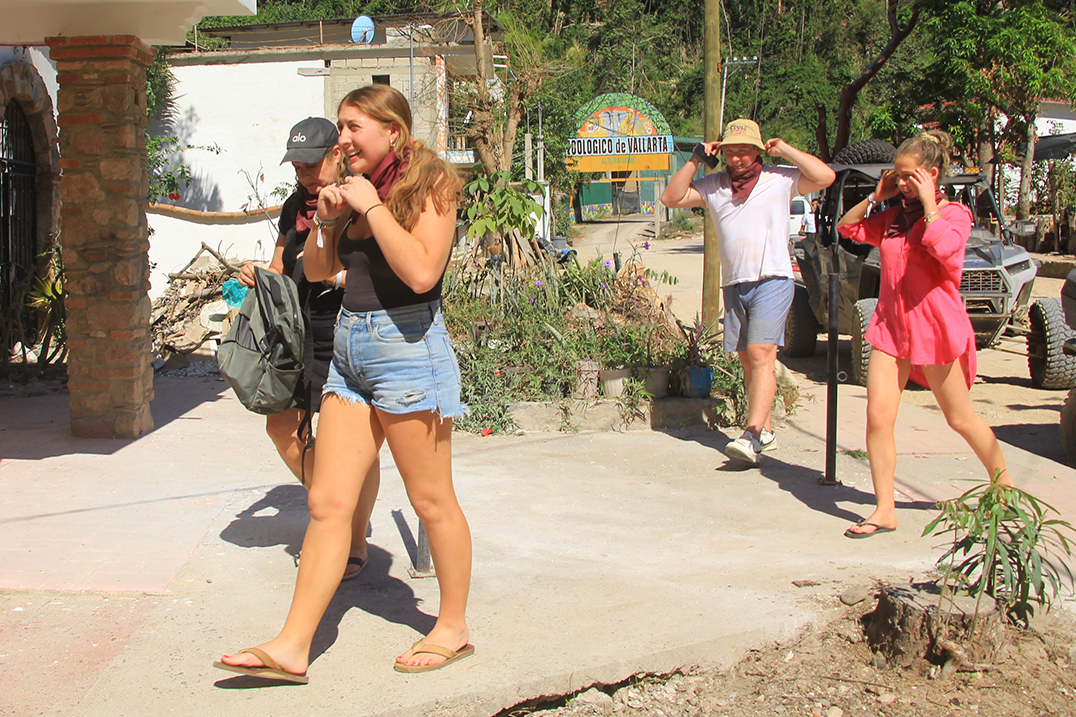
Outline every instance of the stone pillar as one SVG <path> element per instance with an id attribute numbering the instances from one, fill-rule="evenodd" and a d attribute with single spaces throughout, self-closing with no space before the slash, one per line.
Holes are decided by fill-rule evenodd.
<path id="1" fill-rule="evenodd" d="M 65 275 L 69 387 L 72 431 L 75 435 L 89 437 L 135 437 L 153 428 L 150 405 L 153 396 L 151 354 L 147 205 L 145 72 L 155 51 L 135 36 L 62 36 L 46 38 L 52 60 L 57 63 L 59 90 L 57 103 L 61 170 L 61 244 Z"/>

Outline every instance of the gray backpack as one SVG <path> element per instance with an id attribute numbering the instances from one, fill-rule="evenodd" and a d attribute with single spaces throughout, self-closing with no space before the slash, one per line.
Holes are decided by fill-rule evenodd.
<path id="1" fill-rule="evenodd" d="M 249 290 L 228 334 L 219 347 L 218 360 L 221 375 L 235 391 L 242 404 L 250 411 L 264 415 L 281 413 L 291 405 L 296 387 L 303 373 L 303 353 L 305 327 L 296 286 L 292 278 L 255 267 L 255 286 Z"/>

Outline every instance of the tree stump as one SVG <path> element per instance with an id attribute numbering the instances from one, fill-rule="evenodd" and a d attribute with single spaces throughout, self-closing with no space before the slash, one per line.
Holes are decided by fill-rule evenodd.
<path id="1" fill-rule="evenodd" d="M 918 583 L 905 586 L 890 586 L 882 590 L 876 610 L 870 615 L 866 635 L 879 666 L 909 668 L 925 661 L 935 665 L 944 664 L 943 675 L 961 669 L 988 669 L 1004 637 L 1006 626 L 991 597 L 984 595 L 978 617 L 973 619 L 976 601 L 967 595 L 949 595 L 940 600 L 940 587 L 935 583 Z"/>

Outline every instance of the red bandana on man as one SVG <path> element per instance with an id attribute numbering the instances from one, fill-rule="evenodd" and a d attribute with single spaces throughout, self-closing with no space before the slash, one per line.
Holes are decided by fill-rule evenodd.
<path id="1" fill-rule="evenodd" d="M 747 200 L 759 180 L 763 167 L 761 156 L 757 156 L 754 162 L 742 173 L 735 177 L 726 169 L 730 179 L 730 183 L 734 199 L 743 202 Z M 746 128 L 732 124 L 729 125 L 723 139 L 723 144 L 737 144 L 735 136 L 744 133 Z"/>

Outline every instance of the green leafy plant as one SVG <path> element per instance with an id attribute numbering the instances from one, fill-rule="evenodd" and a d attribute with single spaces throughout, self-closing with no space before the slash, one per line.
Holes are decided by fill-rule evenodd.
<path id="1" fill-rule="evenodd" d="M 512 185 L 510 171 L 498 171 L 487 175 L 482 173 L 480 165 L 475 168 L 479 173 L 464 186 L 464 194 L 468 203 L 463 213 L 469 223 L 467 235 L 469 239 L 481 238 L 480 245 L 492 254 L 502 254 L 505 258 L 518 256 L 511 238 L 521 241 L 532 236 L 544 208 L 527 193 L 540 194 L 544 191 L 542 185 L 532 180 L 522 180 Z"/>
<path id="2" fill-rule="evenodd" d="M 1011 622 L 1026 624 L 1033 613 L 1033 603 L 1047 609 L 1060 592 L 1064 575 L 1071 575 L 1064 558 L 1071 557 L 1071 543 L 1066 534 L 1074 530 L 1068 522 L 1050 516 L 1058 514 L 1054 508 L 1023 490 L 994 482 L 979 483 L 956 498 L 939 503 L 940 514 L 924 528 L 923 535 L 951 536 L 950 542 L 937 564 L 943 576 L 942 595 L 944 600 L 950 581 L 976 599 L 975 620 L 984 596 L 989 596 Z"/>
<path id="3" fill-rule="evenodd" d="M 30 367 L 29 352 L 32 347 L 36 347 L 37 359 L 31 372 L 43 376 L 51 365 L 61 362 L 66 355 L 66 334 L 64 304 L 64 276 L 59 247 L 54 244 L 52 248 L 38 256 L 34 273 L 22 277 L 16 285 L 15 300 L 0 321 L 0 342 L 8 349 L 17 342 L 21 345 L 23 366 Z M 3 361 L 8 362 L 11 358 L 5 349 Z"/>
<path id="4" fill-rule="evenodd" d="M 216 145 L 197 146 L 183 143 L 176 137 L 161 136 L 159 137 L 147 137 L 146 145 L 149 180 L 148 201 L 155 202 L 166 196 L 173 200 L 179 200 L 181 190 L 189 184 L 193 177 L 189 166 L 180 161 L 177 155 L 186 150 L 197 149 L 219 154 L 222 150 Z"/>
<path id="5" fill-rule="evenodd" d="M 677 323 L 684 340 L 684 350 L 681 358 L 687 368 L 705 368 L 711 364 L 709 358 L 717 348 L 721 335 L 721 330 L 714 331 L 715 323 L 705 324 L 698 315 L 691 324 L 687 324 L 677 319 Z"/>
<path id="6" fill-rule="evenodd" d="M 587 359 L 606 367 L 640 365 L 651 350 L 664 354 L 680 353 L 678 338 L 665 328 L 621 313 L 629 303 L 612 268 L 600 259 L 582 265 L 574 262 L 564 267 L 548 261 L 523 269 L 473 260 L 453 266 L 444 279 L 445 315 L 461 367 L 465 399 L 471 407 L 472 415 L 458 422 L 460 429 L 474 431 L 495 426 L 510 427 L 507 404 L 518 401 L 568 402 L 575 389 L 576 363 Z M 630 385 L 623 413 L 634 413 L 641 398 L 632 394 L 635 385 Z M 632 281 L 627 273 L 619 278 L 620 283 Z"/>
<path id="7" fill-rule="evenodd" d="M 663 238 L 691 231 L 695 229 L 695 225 L 690 214 L 682 211 L 677 211 L 672 213 L 670 221 L 662 225 L 661 230 L 661 237 Z"/>

